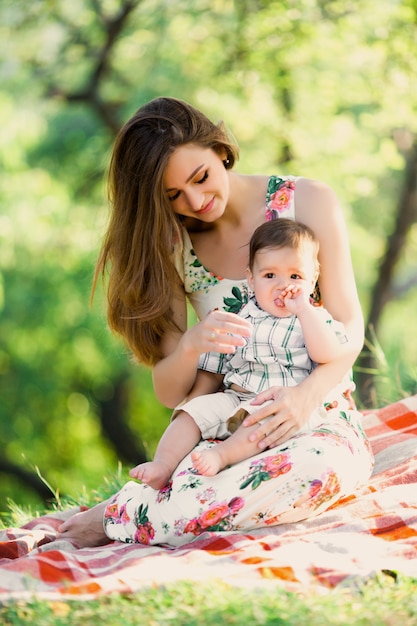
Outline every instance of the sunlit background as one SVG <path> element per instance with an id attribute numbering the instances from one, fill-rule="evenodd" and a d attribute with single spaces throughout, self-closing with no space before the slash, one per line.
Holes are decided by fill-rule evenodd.
<path id="1" fill-rule="evenodd" d="M 356 275 L 365 317 L 369 316 L 380 265 L 400 213 L 406 222 L 377 318 L 376 336 L 369 334 L 377 376 L 375 401 L 381 404 L 417 390 L 415 313 L 417 306 L 417 208 L 402 215 L 407 162 L 416 193 L 417 149 L 417 108 L 416 71 L 417 7 L 411 0 L 350 1 L 322 0 L 105 0 L 101 1 L 3 0 L 0 6 L 0 444 L 0 512 L 7 510 L 8 500 L 36 507 L 55 494 L 76 494 L 96 486 L 121 463 L 127 468 L 151 453 L 171 413 L 155 401 L 149 371 L 132 364 L 123 344 L 110 336 L 106 326 L 104 297 L 100 293 L 90 309 L 89 300 L 93 269 L 107 217 L 105 173 L 116 129 L 145 101 L 163 94 L 187 99 L 215 120 L 223 119 L 241 145 L 239 170 L 246 173 L 293 174 L 322 179 L 334 187 L 341 201 L 349 229 Z"/>

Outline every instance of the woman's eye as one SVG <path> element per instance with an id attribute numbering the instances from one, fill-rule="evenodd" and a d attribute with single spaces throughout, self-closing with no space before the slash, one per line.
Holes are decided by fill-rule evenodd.
<path id="1" fill-rule="evenodd" d="M 178 190 L 177 192 L 172 195 L 168 195 L 168 199 L 170 202 L 174 201 L 179 197 L 180 193 Z"/>
<path id="2" fill-rule="evenodd" d="M 202 177 L 202 178 L 196 181 L 197 184 L 202 184 L 207 180 L 208 176 L 208 172 L 207 169 Z"/>
<path id="3" fill-rule="evenodd" d="M 204 183 L 208 178 L 208 171 L 206 170 L 201 178 L 195 181 L 195 183 L 200 185 Z M 171 202 L 175 201 L 179 196 L 181 192 L 179 191 L 178 191 L 170 195 L 168 195 L 168 200 Z"/>

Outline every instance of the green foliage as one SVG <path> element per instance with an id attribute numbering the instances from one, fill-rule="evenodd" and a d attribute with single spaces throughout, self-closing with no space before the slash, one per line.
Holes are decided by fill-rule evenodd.
<path id="1" fill-rule="evenodd" d="M 224 119 L 241 145 L 240 171 L 253 173 L 300 174 L 321 179 L 332 185 L 340 197 L 348 222 L 361 300 L 365 311 L 398 201 L 407 146 L 416 131 L 417 93 L 413 87 L 416 70 L 416 6 L 411 0 L 349 2 L 309 0 L 215 1 L 121 0 L 58 2 L 54 0 L 3 0 L 0 9 L 0 169 L 0 371 L 2 378 L 0 413 L 0 440 L 6 459 L 20 467 L 45 476 L 53 491 L 68 493 L 92 487 L 121 460 L 110 442 L 103 437 L 100 419 L 100 404 L 113 396 L 119 378 L 125 378 L 128 397 L 125 420 L 141 438 L 150 456 L 170 414 L 155 402 L 150 372 L 131 363 L 122 344 L 107 332 L 101 293 L 90 311 L 89 305 L 92 274 L 107 216 L 105 173 L 115 129 L 144 102 L 163 93 L 190 100 L 214 119 Z M 414 225 L 396 275 L 397 298 L 386 306 L 377 339 L 385 359 L 378 391 L 380 400 L 416 390 L 416 341 L 407 321 L 413 320 L 417 297 L 412 279 L 417 263 L 417 229 Z M 0 475 L 0 497 L 40 503 L 16 476 Z"/>

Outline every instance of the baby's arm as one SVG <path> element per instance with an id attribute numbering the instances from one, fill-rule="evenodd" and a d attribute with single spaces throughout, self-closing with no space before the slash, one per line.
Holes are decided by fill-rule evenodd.
<path id="1" fill-rule="evenodd" d="M 338 322 L 334 323 L 329 314 L 324 308 L 312 305 L 302 292 L 301 288 L 295 285 L 291 285 L 284 291 L 283 296 L 286 307 L 298 317 L 302 328 L 305 342 L 310 358 L 317 363 L 325 363 L 333 360 L 339 357 L 343 352 L 341 347 L 347 340 L 346 335 L 341 333 L 337 334 L 335 328 L 335 323 L 339 328 L 343 326 Z"/>
<path id="2" fill-rule="evenodd" d="M 196 378 L 193 386 L 190 392 L 187 396 L 187 401 L 195 397 L 212 393 L 219 391 L 221 385 L 224 377 L 222 374 L 218 374 L 203 370 L 199 369 L 197 372 Z"/>

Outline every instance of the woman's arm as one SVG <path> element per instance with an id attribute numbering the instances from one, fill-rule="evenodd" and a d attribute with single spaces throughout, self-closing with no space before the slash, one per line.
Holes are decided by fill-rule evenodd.
<path id="1" fill-rule="evenodd" d="M 203 370 L 198 370 L 196 377 L 195 382 L 190 392 L 187 396 L 186 400 L 188 401 L 195 397 L 212 393 L 219 391 L 224 377 L 222 374 L 218 374 Z"/>
<path id="2" fill-rule="evenodd" d="M 162 350 L 164 357 L 154 367 L 152 372 L 154 391 L 157 398 L 161 403 L 170 408 L 177 406 L 186 396 L 194 384 L 196 376 L 199 356 L 199 351 L 187 349 L 187 343 L 184 339 L 187 328 L 187 309 L 185 295 L 177 294 L 172 309 L 174 319 L 179 331 L 166 334 L 162 340 Z"/>
<path id="3" fill-rule="evenodd" d="M 267 425 L 261 425 L 254 434 L 259 441 L 259 447 L 264 448 L 284 441 L 297 432 L 305 423 L 314 409 L 322 403 L 327 393 L 339 383 L 352 366 L 362 347 L 364 336 L 364 323 L 355 282 L 350 252 L 347 229 L 337 197 L 330 187 L 322 183 L 306 179 L 299 179 L 296 184 L 296 219 L 311 227 L 318 237 L 320 245 L 320 290 L 324 306 L 334 318 L 344 324 L 348 342 L 341 345 L 341 356 L 333 361 L 319 365 L 304 381 L 295 387 L 279 388 L 275 387 L 259 395 L 254 403 L 260 405 L 267 400 L 273 400 L 272 404 L 256 412 L 245 420 L 244 424 L 248 426 L 272 414 L 272 418 Z"/>
<path id="4" fill-rule="evenodd" d="M 222 311 L 212 311 L 201 321 L 187 330 L 187 310 L 185 296 L 178 293 L 172 305 L 173 316 L 179 331 L 167 334 L 162 341 L 162 351 L 165 356 L 153 367 L 153 383 L 156 396 L 161 403 L 170 408 L 174 408 L 191 393 L 198 395 L 196 388 L 205 394 L 215 390 L 216 383 L 211 378 L 211 383 L 201 382 L 206 379 L 202 377 L 195 388 L 199 357 L 201 353 L 215 351 L 226 354 L 234 352 L 236 346 L 245 344 L 244 337 L 251 336 L 251 324 L 235 314 Z"/>
<path id="5" fill-rule="evenodd" d="M 319 240 L 320 246 L 319 256 L 320 268 L 320 291 L 324 306 L 334 318 L 344 324 L 349 341 L 345 346 L 345 353 L 351 355 L 351 360 L 347 369 L 352 366 L 363 345 L 364 335 L 364 325 L 363 316 L 358 296 L 351 258 L 347 228 L 339 202 L 333 190 L 325 184 L 306 179 L 300 179 L 296 185 L 296 218 L 312 228 Z"/>

